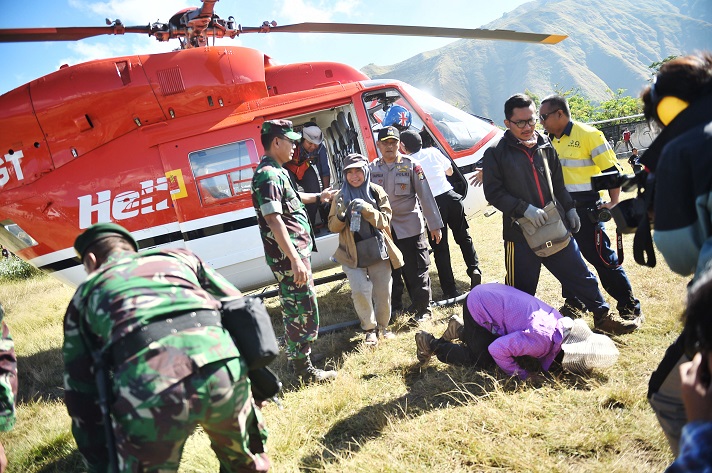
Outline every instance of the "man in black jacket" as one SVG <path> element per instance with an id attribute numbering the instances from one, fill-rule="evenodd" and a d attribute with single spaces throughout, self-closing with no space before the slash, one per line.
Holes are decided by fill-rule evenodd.
<path id="1" fill-rule="evenodd" d="M 598 281 L 585 264 L 575 240 L 571 237 L 568 245 L 558 252 L 546 257 L 538 257 L 527 243 L 516 219 L 524 217 L 536 227 L 543 226 L 548 218 L 543 206 L 555 199 L 558 210 L 571 232 L 576 233 L 580 227 L 580 221 L 571 197 L 565 188 L 559 159 L 548 138 L 535 131 L 535 106 L 531 98 L 523 94 L 516 94 L 507 100 L 504 106 L 506 131 L 496 146 L 489 148 L 484 155 L 483 173 L 484 193 L 488 201 L 503 213 L 503 238 L 505 242 L 505 254 L 506 276 L 505 283 L 535 296 L 542 264 L 574 293 L 594 315 L 594 323 L 597 329 L 614 334 L 627 333 L 636 329 L 635 325 L 612 314 L 598 287 Z M 544 159 L 548 162 L 554 196 L 549 189 Z"/>

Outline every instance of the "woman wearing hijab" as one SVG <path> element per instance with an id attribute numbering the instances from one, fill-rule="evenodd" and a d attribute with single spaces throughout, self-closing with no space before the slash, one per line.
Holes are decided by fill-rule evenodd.
<path id="1" fill-rule="evenodd" d="M 390 321 L 391 305 L 391 264 L 395 269 L 404 265 L 402 255 L 393 242 L 390 229 L 392 211 L 385 189 L 370 182 L 370 173 L 367 159 L 359 154 L 350 154 L 344 160 L 343 173 L 345 177 L 342 187 L 335 197 L 329 213 L 328 224 L 330 231 L 339 233 L 339 245 L 334 255 L 334 259 L 341 264 L 344 272 L 348 277 L 352 291 L 352 298 L 363 329 L 366 333 L 365 344 L 372 346 L 377 345 L 379 338 L 389 339 L 395 336 L 387 327 Z M 357 248 L 357 243 L 373 237 L 378 230 L 381 234 L 387 253 L 386 258 L 364 266 L 365 254 L 360 263 Z"/>

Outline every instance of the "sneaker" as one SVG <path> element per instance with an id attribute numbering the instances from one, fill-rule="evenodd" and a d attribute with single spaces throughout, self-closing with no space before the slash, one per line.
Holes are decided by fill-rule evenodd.
<path id="1" fill-rule="evenodd" d="M 614 335 L 618 335 L 630 333 L 638 329 L 642 321 L 640 316 L 633 320 L 628 320 L 623 318 L 612 312 L 608 312 L 599 316 L 594 315 L 594 328 L 601 332 Z"/>
<path id="2" fill-rule="evenodd" d="M 470 276 L 471 280 L 471 288 L 473 288 L 481 284 L 482 278 L 482 274 L 481 272 L 477 267 L 472 273 Z"/>
<path id="3" fill-rule="evenodd" d="M 575 299 L 566 299 L 565 304 L 559 309 L 559 313 L 563 316 L 573 319 L 581 318 L 585 315 L 587 311 L 584 305 L 579 300 Z"/>
<path id="4" fill-rule="evenodd" d="M 396 336 L 390 329 L 381 327 L 377 329 L 377 331 L 379 338 L 381 338 L 385 340 L 390 340 L 396 338 Z"/>
<path id="5" fill-rule="evenodd" d="M 417 326 L 431 319 L 432 317 L 430 313 L 429 312 L 425 312 L 417 315 L 412 316 L 407 323 L 412 326 Z"/>
<path id="6" fill-rule="evenodd" d="M 420 331 L 415 334 L 415 339 L 417 351 L 417 358 L 420 363 L 424 364 L 428 363 L 433 353 L 432 345 L 436 338 L 431 334 L 424 331 Z"/>
<path id="7" fill-rule="evenodd" d="M 375 330 L 371 330 L 366 333 L 364 343 L 366 346 L 370 346 L 374 347 L 378 345 L 378 336 Z"/>
<path id="8" fill-rule="evenodd" d="M 447 328 L 443 334 L 441 339 L 448 342 L 455 340 L 460 339 L 464 326 L 461 318 L 455 315 L 450 317 L 449 322 Z"/>

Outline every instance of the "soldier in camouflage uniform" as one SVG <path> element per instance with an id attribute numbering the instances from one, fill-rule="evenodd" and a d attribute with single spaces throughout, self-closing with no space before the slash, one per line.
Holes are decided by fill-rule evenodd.
<path id="1" fill-rule="evenodd" d="M 252 182 L 252 198 L 264 247 L 266 261 L 273 272 L 278 284 L 287 344 L 287 356 L 293 363 L 295 371 L 305 382 L 330 380 L 336 377 L 336 371 L 325 371 L 314 368 L 310 359 L 311 345 L 317 338 L 319 323 L 318 306 L 310 263 L 310 257 L 314 244 L 312 231 L 304 204 L 327 202 L 336 194 L 329 187 L 320 193 L 300 193 L 295 190 L 283 165 L 291 160 L 297 140 L 302 136 L 292 130 L 292 122 L 285 120 L 264 121 L 261 131 L 261 140 L 265 153 L 255 171 Z"/>
<path id="2" fill-rule="evenodd" d="M 128 231 L 117 224 L 101 223 L 91 227 L 78 237 L 74 246 L 89 275 L 76 291 L 67 309 L 64 321 L 65 402 L 72 421 L 72 432 L 91 472 L 109 472 L 109 458 L 91 352 L 99 350 L 112 368 L 111 394 L 113 398 L 110 403 L 119 470 L 123 472 L 162 472 L 177 471 L 185 442 L 199 423 L 210 438 L 223 472 L 268 471 L 270 464 L 264 448 L 267 435 L 261 415 L 252 397 L 246 365 L 228 332 L 221 327 L 219 313 L 220 297 L 240 296 L 240 292 L 188 250 L 151 250 L 137 254 L 137 244 Z"/>
<path id="3" fill-rule="evenodd" d="M 0 325 L 2 333 L 0 340 L 0 431 L 8 431 L 13 428 L 15 421 L 15 400 L 18 388 L 17 381 L 17 360 L 14 349 L 14 342 L 11 337 L 7 326 L 4 320 L 4 309 L 0 304 Z M 4 448 L 0 443 L 0 473 L 5 472 L 7 465 L 7 461 Z"/>

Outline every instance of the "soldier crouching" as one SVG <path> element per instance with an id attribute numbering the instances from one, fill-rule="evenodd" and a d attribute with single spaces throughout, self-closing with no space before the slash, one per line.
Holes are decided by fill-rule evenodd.
<path id="1" fill-rule="evenodd" d="M 252 397 L 245 363 L 232 339 L 220 322 L 220 297 L 241 295 L 240 291 L 186 249 L 150 250 L 139 254 L 137 243 L 126 229 L 113 223 L 100 223 L 89 228 L 76 239 L 74 246 L 89 276 L 77 289 L 65 314 L 64 327 L 65 402 L 72 421 L 72 432 L 90 472 L 120 471 L 124 472 L 177 471 L 185 442 L 197 425 L 203 426 L 220 463 L 220 472 L 268 471 L 271 462 L 264 451 L 267 435 L 261 414 Z"/>

